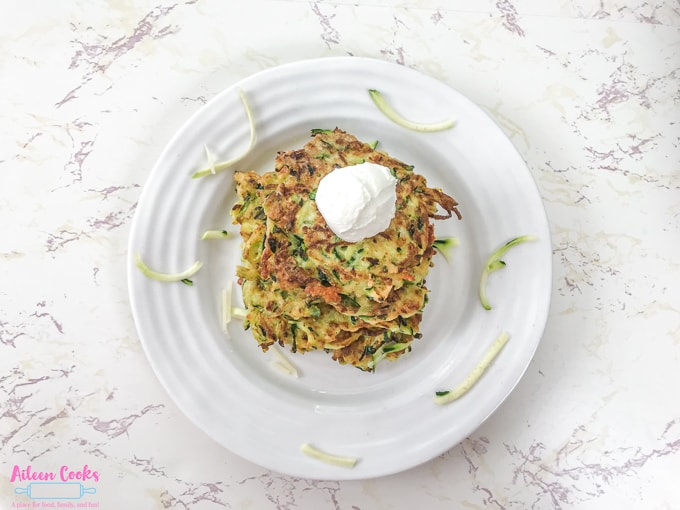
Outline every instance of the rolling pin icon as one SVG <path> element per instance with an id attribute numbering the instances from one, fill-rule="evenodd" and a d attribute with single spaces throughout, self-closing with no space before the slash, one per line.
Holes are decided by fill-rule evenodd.
<path id="1" fill-rule="evenodd" d="M 14 489 L 15 494 L 25 494 L 32 499 L 79 499 L 85 494 L 96 494 L 96 488 L 87 488 L 78 482 L 31 482 L 24 488 L 19 487 Z"/>

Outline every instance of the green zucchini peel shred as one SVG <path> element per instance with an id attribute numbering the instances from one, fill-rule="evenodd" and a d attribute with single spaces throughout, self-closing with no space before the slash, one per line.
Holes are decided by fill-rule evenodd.
<path id="1" fill-rule="evenodd" d="M 452 258 L 452 248 L 458 246 L 460 243 L 459 239 L 455 237 L 444 237 L 436 239 L 433 244 L 433 248 L 437 250 L 444 258 L 450 265 Z"/>
<path id="2" fill-rule="evenodd" d="M 193 174 L 191 178 L 200 178 L 209 175 L 213 175 L 230 167 L 242 160 L 249 154 L 254 146 L 256 133 L 253 113 L 245 93 L 239 89 L 239 95 L 244 107 L 248 119 L 250 131 L 250 137 L 249 144 L 246 150 L 240 154 L 230 159 L 217 163 L 214 162 L 211 154 L 206 145 L 205 149 L 208 160 L 209 167 L 198 171 Z"/>
<path id="3" fill-rule="evenodd" d="M 486 261 L 483 267 L 480 279 L 479 294 L 480 304 L 487 310 L 491 310 L 491 306 L 487 296 L 486 287 L 489 275 L 493 272 L 503 268 L 507 265 L 501 258 L 512 247 L 525 242 L 537 240 L 538 238 L 532 235 L 523 235 L 514 238 L 492 252 L 492 253 Z"/>
<path id="4" fill-rule="evenodd" d="M 316 128 L 312 128 L 310 131 L 312 136 L 319 134 L 329 134 L 333 132 L 334 131 L 330 129 Z"/>
<path id="5" fill-rule="evenodd" d="M 158 271 L 151 268 L 146 264 L 139 253 L 134 254 L 134 262 L 137 268 L 147 277 L 154 280 L 165 282 L 182 282 L 189 284 L 184 280 L 191 281 L 189 279 L 201 269 L 203 263 L 197 260 L 189 267 L 183 271 L 171 273 Z"/>
<path id="6" fill-rule="evenodd" d="M 228 239 L 232 237 L 232 234 L 226 230 L 207 230 L 201 235 L 201 240 L 218 239 Z"/>
<path id="7" fill-rule="evenodd" d="M 408 343 L 394 343 L 390 344 L 384 344 L 379 347 L 372 355 L 372 359 L 367 363 L 368 369 L 375 371 L 376 366 L 381 360 L 385 358 L 387 354 L 404 350 L 408 349 L 411 345 Z"/>
<path id="8" fill-rule="evenodd" d="M 468 392 L 478 381 L 503 348 L 507 343 L 510 335 L 506 332 L 502 332 L 487 350 L 479 363 L 457 387 L 451 390 L 439 391 L 435 392 L 434 402 L 439 405 L 445 405 L 458 399 Z"/>
<path id="9" fill-rule="evenodd" d="M 358 458 L 343 456 L 332 454 L 322 451 L 308 443 L 304 443 L 300 448 L 301 452 L 311 457 L 326 463 L 352 469 L 358 461 Z"/>
<path id="10" fill-rule="evenodd" d="M 412 121 L 399 114 L 386 100 L 380 91 L 373 89 L 369 89 L 368 91 L 371 98 L 379 110 L 389 119 L 398 125 L 407 129 L 420 132 L 432 132 L 441 131 L 452 128 L 455 124 L 455 120 L 448 120 L 435 123 L 421 123 Z"/>

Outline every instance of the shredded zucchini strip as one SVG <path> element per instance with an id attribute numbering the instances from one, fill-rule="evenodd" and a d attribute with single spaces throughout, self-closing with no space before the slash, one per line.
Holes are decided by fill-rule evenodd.
<path id="1" fill-rule="evenodd" d="M 395 123 L 407 129 L 420 132 L 434 132 L 449 129 L 455 125 L 455 120 L 450 120 L 434 123 L 421 123 L 412 121 L 407 119 L 397 112 L 385 99 L 380 91 L 373 89 L 369 89 L 369 93 L 371 98 L 377 107 L 384 115 Z"/>
<path id="2" fill-rule="evenodd" d="M 221 319 L 222 331 L 227 334 L 228 328 L 228 324 L 230 323 L 232 315 L 231 312 L 231 306 L 233 286 L 230 284 L 222 289 L 221 298 L 222 309 Z"/>
<path id="3" fill-rule="evenodd" d="M 433 248 L 437 250 L 444 258 L 446 262 L 450 264 L 452 260 L 452 248 L 458 246 L 460 243 L 459 239 L 455 237 L 446 237 L 442 238 L 436 239 L 433 244 Z"/>
<path id="4" fill-rule="evenodd" d="M 441 405 L 447 404 L 458 399 L 468 392 L 478 381 L 489 366 L 497 356 L 509 340 L 509 334 L 506 332 L 502 332 L 486 352 L 480 362 L 460 384 L 452 390 L 442 391 L 435 392 L 434 403 Z"/>
<path id="5" fill-rule="evenodd" d="M 408 349 L 410 345 L 409 343 L 396 343 L 387 345 L 383 344 L 373 355 L 371 360 L 367 364 L 368 368 L 374 370 L 379 362 L 386 357 L 386 355 L 392 352 L 396 352 Z"/>
<path id="6" fill-rule="evenodd" d="M 537 240 L 537 237 L 530 235 L 522 235 L 514 238 L 492 252 L 483 267 L 480 279 L 479 294 L 480 303 L 487 310 L 491 310 L 491 306 L 487 296 L 486 287 L 489 274 L 506 266 L 506 263 L 500 259 L 510 248 L 524 242 Z"/>
<path id="7" fill-rule="evenodd" d="M 226 230 L 207 230 L 201 235 L 201 240 L 220 239 L 228 239 L 232 237 L 232 234 Z"/>
<path id="8" fill-rule="evenodd" d="M 239 319 L 245 319 L 247 312 L 245 309 L 232 306 L 233 284 L 230 282 L 226 287 L 222 289 L 220 303 L 221 307 L 221 326 L 224 333 L 228 333 L 228 325 L 231 321 L 232 318 Z"/>
<path id="9" fill-rule="evenodd" d="M 204 147 L 206 158 L 208 165 L 208 169 L 212 175 L 216 173 L 215 165 L 215 161 L 214 157 L 207 144 L 204 144 Z"/>
<path id="10" fill-rule="evenodd" d="M 359 460 L 356 458 L 336 455 L 327 453 L 307 443 L 306 443 L 301 446 L 300 450 L 305 454 L 311 457 L 326 463 L 348 468 L 353 468 Z"/>
<path id="11" fill-rule="evenodd" d="M 231 309 L 231 314 L 233 318 L 238 319 L 245 319 L 247 316 L 247 310 L 243 308 L 239 307 L 236 307 L 232 306 Z"/>
<path id="12" fill-rule="evenodd" d="M 197 260 L 191 266 L 184 270 L 179 272 L 170 273 L 158 271 L 151 268 L 146 264 L 139 253 L 134 254 L 134 261 L 137 268 L 147 277 L 154 280 L 166 282 L 174 282 L 187 280 L 199 271 L 203 263 Z"/>
<path id="13" fill-rule="evenodd" d="M 274 353 L 276 360 L 272 361 L 272 365 L 278 368 L 283 372 L 296 378 L 300 377 L 297 369 L 293 363 L 289 361 L 287 357 L 278 349 L 276 345 L 273 345 L 269 347 Z"/>
<path id="14" fill-rule="evenodd" d="M 252 109 L 244 92 L 239 89 L 239 94 L 247 115 L 250 129 L 250 139 L 249 144 L 246 150 L 240 154 L 230 159 L 217 163 L 214 162 L 206 145 L 206 153 L 208 157 L 208 161 L 209 167 L 198 171 L 193 174 L 191 178 L 199 178 L 220 172 L 230 167 L 244 158 L 250 153 L 254 146 L 256 134 L 255 125 Z"/>

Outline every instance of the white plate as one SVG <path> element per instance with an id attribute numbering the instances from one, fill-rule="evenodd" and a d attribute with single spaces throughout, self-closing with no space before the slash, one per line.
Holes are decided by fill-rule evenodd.
<path id="1" fill-rule="evenodd" d="M 539 342 L 548 313 L 551 282 L 551 253 L 548 222 L 535 183 L 513 145 L 481 109 L 449 87 L 407 67 L 369 59 L 349 57 L 303 61 L 270 69 L 251 76 L 222 92 L 185 123 L 163 152 L 142 192 L 131 230 L 128 267 L 131 304 L 141 341 L 152 367 L 173 400 L 198 427 L 229 450 L 259 465 L 295 476 L 325 479 L 361 479 L 399 472 L 434 458 L 467 437 L 500 405 L 521 378 Z M 456 235 L 462 244 L 454 249 L 451 266 L 439 255 L 427 281 L 431 292 L 422 323 L 423 339 L 415 341 L 412 352 L 395 362 L 382 362 L 374 374 L 334 363 L 326 353 L 286 354 L 302 373 L 297 379 L 277 371 L 272 364 L 272 353 L 262 353 L 238 321 L 232 321 L 228 337 L 220 331 L 218 299 L 222 288 L 233 281 L 239 299 L 234 271 L 240 259 L 240 239 L 199 241 L 204 229 L 227 229 L 237 233 L 227 214 L 236 199 L 230 171 L 196 180 L 189 175 L 206 164 L 204 144 L 223 160 L 241 152 L 248 146 L 249 127 L 237 90 L 242 89 L 249 99 L 256 123 L 256 147 L 236 169 L 272 170 L 276 151 L 300 148 L 309 138 L 310 129 L 340 127 L 365 141 L 380 140 L 379 148 L 409 164 L 459 201 L 463 218 L 436 222 L 436 236 Z M 454 387 L 473 368 L 501 331 L 509 331 L 511 340 L 480 381 L 466 396 L 446 406 L 433 404 L 434 391 Z M 535 234 L 540 240 L 515 247 L 505 257 L 508 266 L 490 277 L 488 291 L 494 309 L 486 312 L 478 301 L 477 290 L 482 263 L 497 246 L 518 234 Z M 453 116 L 459 121 L 454 129 L 423 135 L 397 126 L 376 109 L 366 90 L 377 88 L 396 109 L 412 120 L 432 122 Z M 162 283 L 145 278 L 134 266 L 131 254 L 139 251 L 150 266 L 163 271 L 181 270 L 197 260 L 205 262 L 191 287 L 180 283 Z M 335 454 L 361 458 L 353 469 L 326 464 L 302 454 L 299 447 L 305 442 Z"/>

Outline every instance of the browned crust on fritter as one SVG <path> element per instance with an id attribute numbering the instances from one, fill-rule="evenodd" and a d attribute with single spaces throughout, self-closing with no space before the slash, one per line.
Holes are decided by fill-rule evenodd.
<path id="1" fill-rule="evenodd" d="M 412 167 L 377 150 L 340 129 L 317 133 L 303 148 L 276 154 L 274 171 L 259 175 L 253 172 L 237 172 L 234 177 L 239 200 L 232 210 L 233 222 L 240 224 L 243 243 L 243 265 L 238 272 L 248 313 L 246 323 L 263 349 L 277 342 L 299 352 L 318 349 L 327 349 L 338 362 L 351 364 L 365 370 L 370 369 L 371 354 L 385 344 L 410 342 L 419 335 L 418 330 L 427 296 L 425 282 L 434 254 L 434 227 L 430 219 L 446 219 L 454 214 L 460 219 L 456 201 L 440 189 L 429 188 L 424 177 L 414 172 Z M 320 180 L 336 168 L 365 161 L 380 164 L 390 169 L 396 178 L 397 210 L 388 228 L 374 237 L 354 243 L 344 242 L 331 231 L 315 205 L 314 194 Z M 397 358 L 406 350 L 390 354 L 388 358 Z"/>

